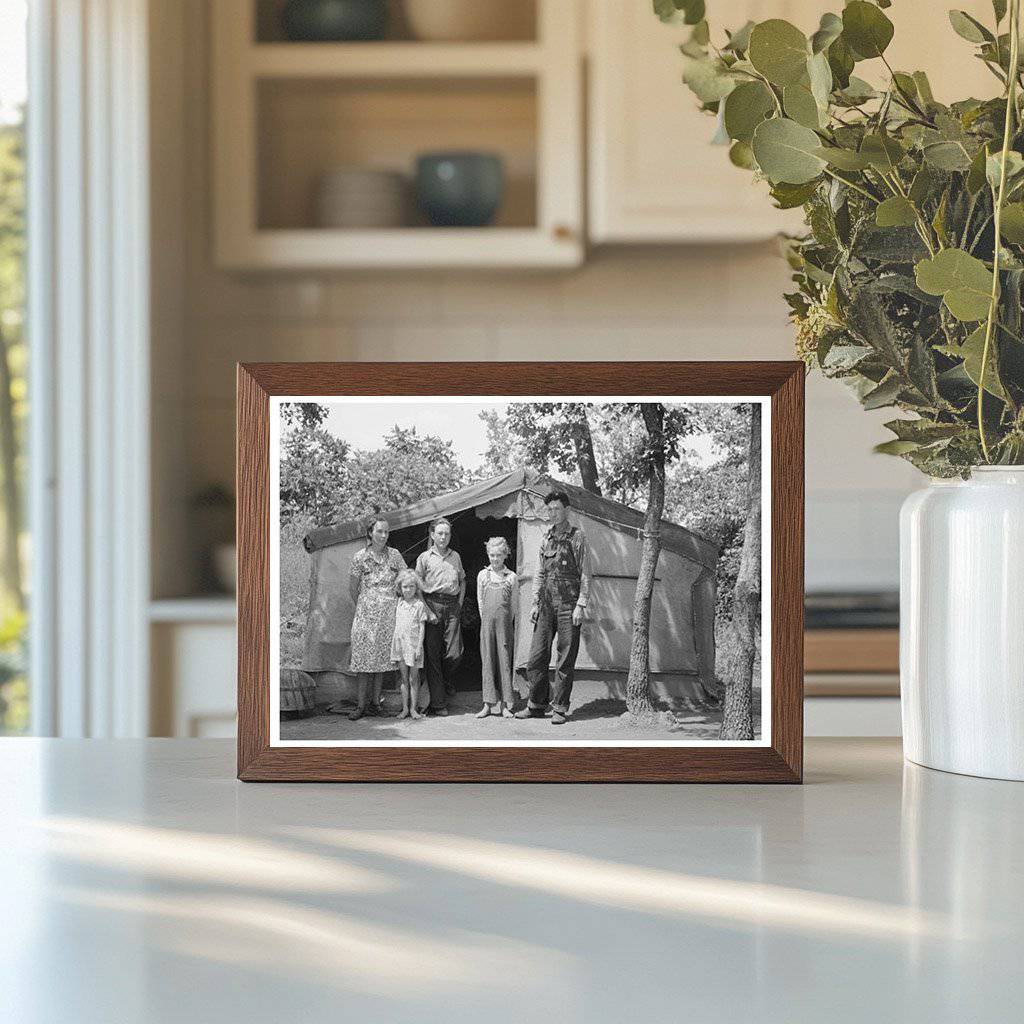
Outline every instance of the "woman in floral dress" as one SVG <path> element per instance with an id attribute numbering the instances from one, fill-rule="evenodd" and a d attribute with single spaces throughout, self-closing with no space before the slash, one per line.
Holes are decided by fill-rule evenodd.
<path id="1" fill-rule="evenodd" d="M 401 552 L 387 545 L 390 528 L 387 519 L 377 516 L 367 528 L 368 544 L 353 557 L 350 572 L 350 593 L 356 606 L 351 633 L 350 670 L 359 674 L 357 707 L 348 716 L 354 722 L 364 715 L 379 715 L 383 673 L 394 670 L 391 654 L 397 601 L 395 586 L 399 573 L 407 568 Z M 367 692 L 372 680 L 372 700 L 367 704 Z"/>

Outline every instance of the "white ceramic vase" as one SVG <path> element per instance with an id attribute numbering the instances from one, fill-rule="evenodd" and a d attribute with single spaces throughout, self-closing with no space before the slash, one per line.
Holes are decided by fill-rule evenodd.
<path id="1" fill-rule="evenodd" d="M 909 760 L 925 766 L 955 773 L 1024 781 L 1024 467 L 985 467 L 975 469 L 970 480 L 936 481 L 908 497 L 901 511 L 901 595 L 900 660 L 904 753 Z"/>

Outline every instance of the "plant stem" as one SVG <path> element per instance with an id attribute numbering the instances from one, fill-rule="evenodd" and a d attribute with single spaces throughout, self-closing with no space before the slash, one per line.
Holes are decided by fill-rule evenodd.
<path id="1" fill-rule="evenodd" d="M 911 96 L 905 92 L 896 80 L 895 73 L 884 54 L 879 54 L 890 75 L 890 83 L 903 100 L 906 106 L 920 117 L 927 119 L 927 114 Z M 931 122 L 926 120 L 925 123 L 931 126 Z"/>
<path id="2" fill-rule="evenodd" d="M 1006 107 L 998 189 L 995 199 L 994 214 L 994 246 L 991 296 L 979 373 L 978 394 L 978 424 L 980 440 L 985 461 L 992 463 L 984 422 L 984 388 L 994 326 L 997 319 L 1001 246 L 1001 216 L 1005 195 L 1007 162 L 1016 107 L 1016 90 L 1018 81 L 1019 49 L 1019 24 L 1020 0 L 1011 0 L 1009 13 L 1010 55 L 1010 71 L 1007 84 Z"/>
<path id="3" fill-rule="evenodd" d="M 837 181 L 853 189 L 863 195 L 876 205 L 879 202 L 878 198 L 859 185 L 835 174 L 826 167 L 823 169 L 823 173 Z"/>
<path id="4" fill-rule="evenodd" d="M 770 82 L 762 75 L 756 71 L 752 74 L 764 84 L 770 94 L 775 105 L 777 116 L 784 117 L 784 111 L 780 100 Z"/>

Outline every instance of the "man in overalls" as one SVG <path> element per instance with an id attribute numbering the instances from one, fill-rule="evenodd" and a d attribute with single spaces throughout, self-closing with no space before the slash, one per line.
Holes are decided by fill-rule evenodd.
<path id="1" fill-rule="evenodd" d="M 568 718 L 575 664 L 579 649 L 581 626 L 589 594 L 591 575 L 589 550 L 583 530 L 568 523 L 569 497 L 563 492 L 557 491 L 546 495 L 545 504 L 552 524 L 545 535 L 540 548 L 531 615 L 534 631 L 527 666 L 527 676 L 530 686 L 528 706 L 517 713 L 516 718 L 544 717 L 550 705 L 552 725 L 563 725 Z M 554 683 L 549 682 L 549 664 L 553 639 L 557 641 Z"/>

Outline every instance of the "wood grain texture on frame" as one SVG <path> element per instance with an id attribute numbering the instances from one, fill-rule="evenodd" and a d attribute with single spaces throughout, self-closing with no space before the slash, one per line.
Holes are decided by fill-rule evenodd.
<path id="1" fill-rule="evenodd" d="M 738 362 L 455 363 L 272 363 L 239 365 L 237 408 L 238 668 L 238 777 L 244 781 L 747 782 L 798 782 L 802 780 L 803 642 L 804 367 L 796 361 Z M 677 397 L 764 395 L 771 397 L 771 709 L 771 745 L 758 747 L 513 747 L 270 747 L 269 438 L 270 396 L 419 395 L 578 396 L 670 395 Z"/>

